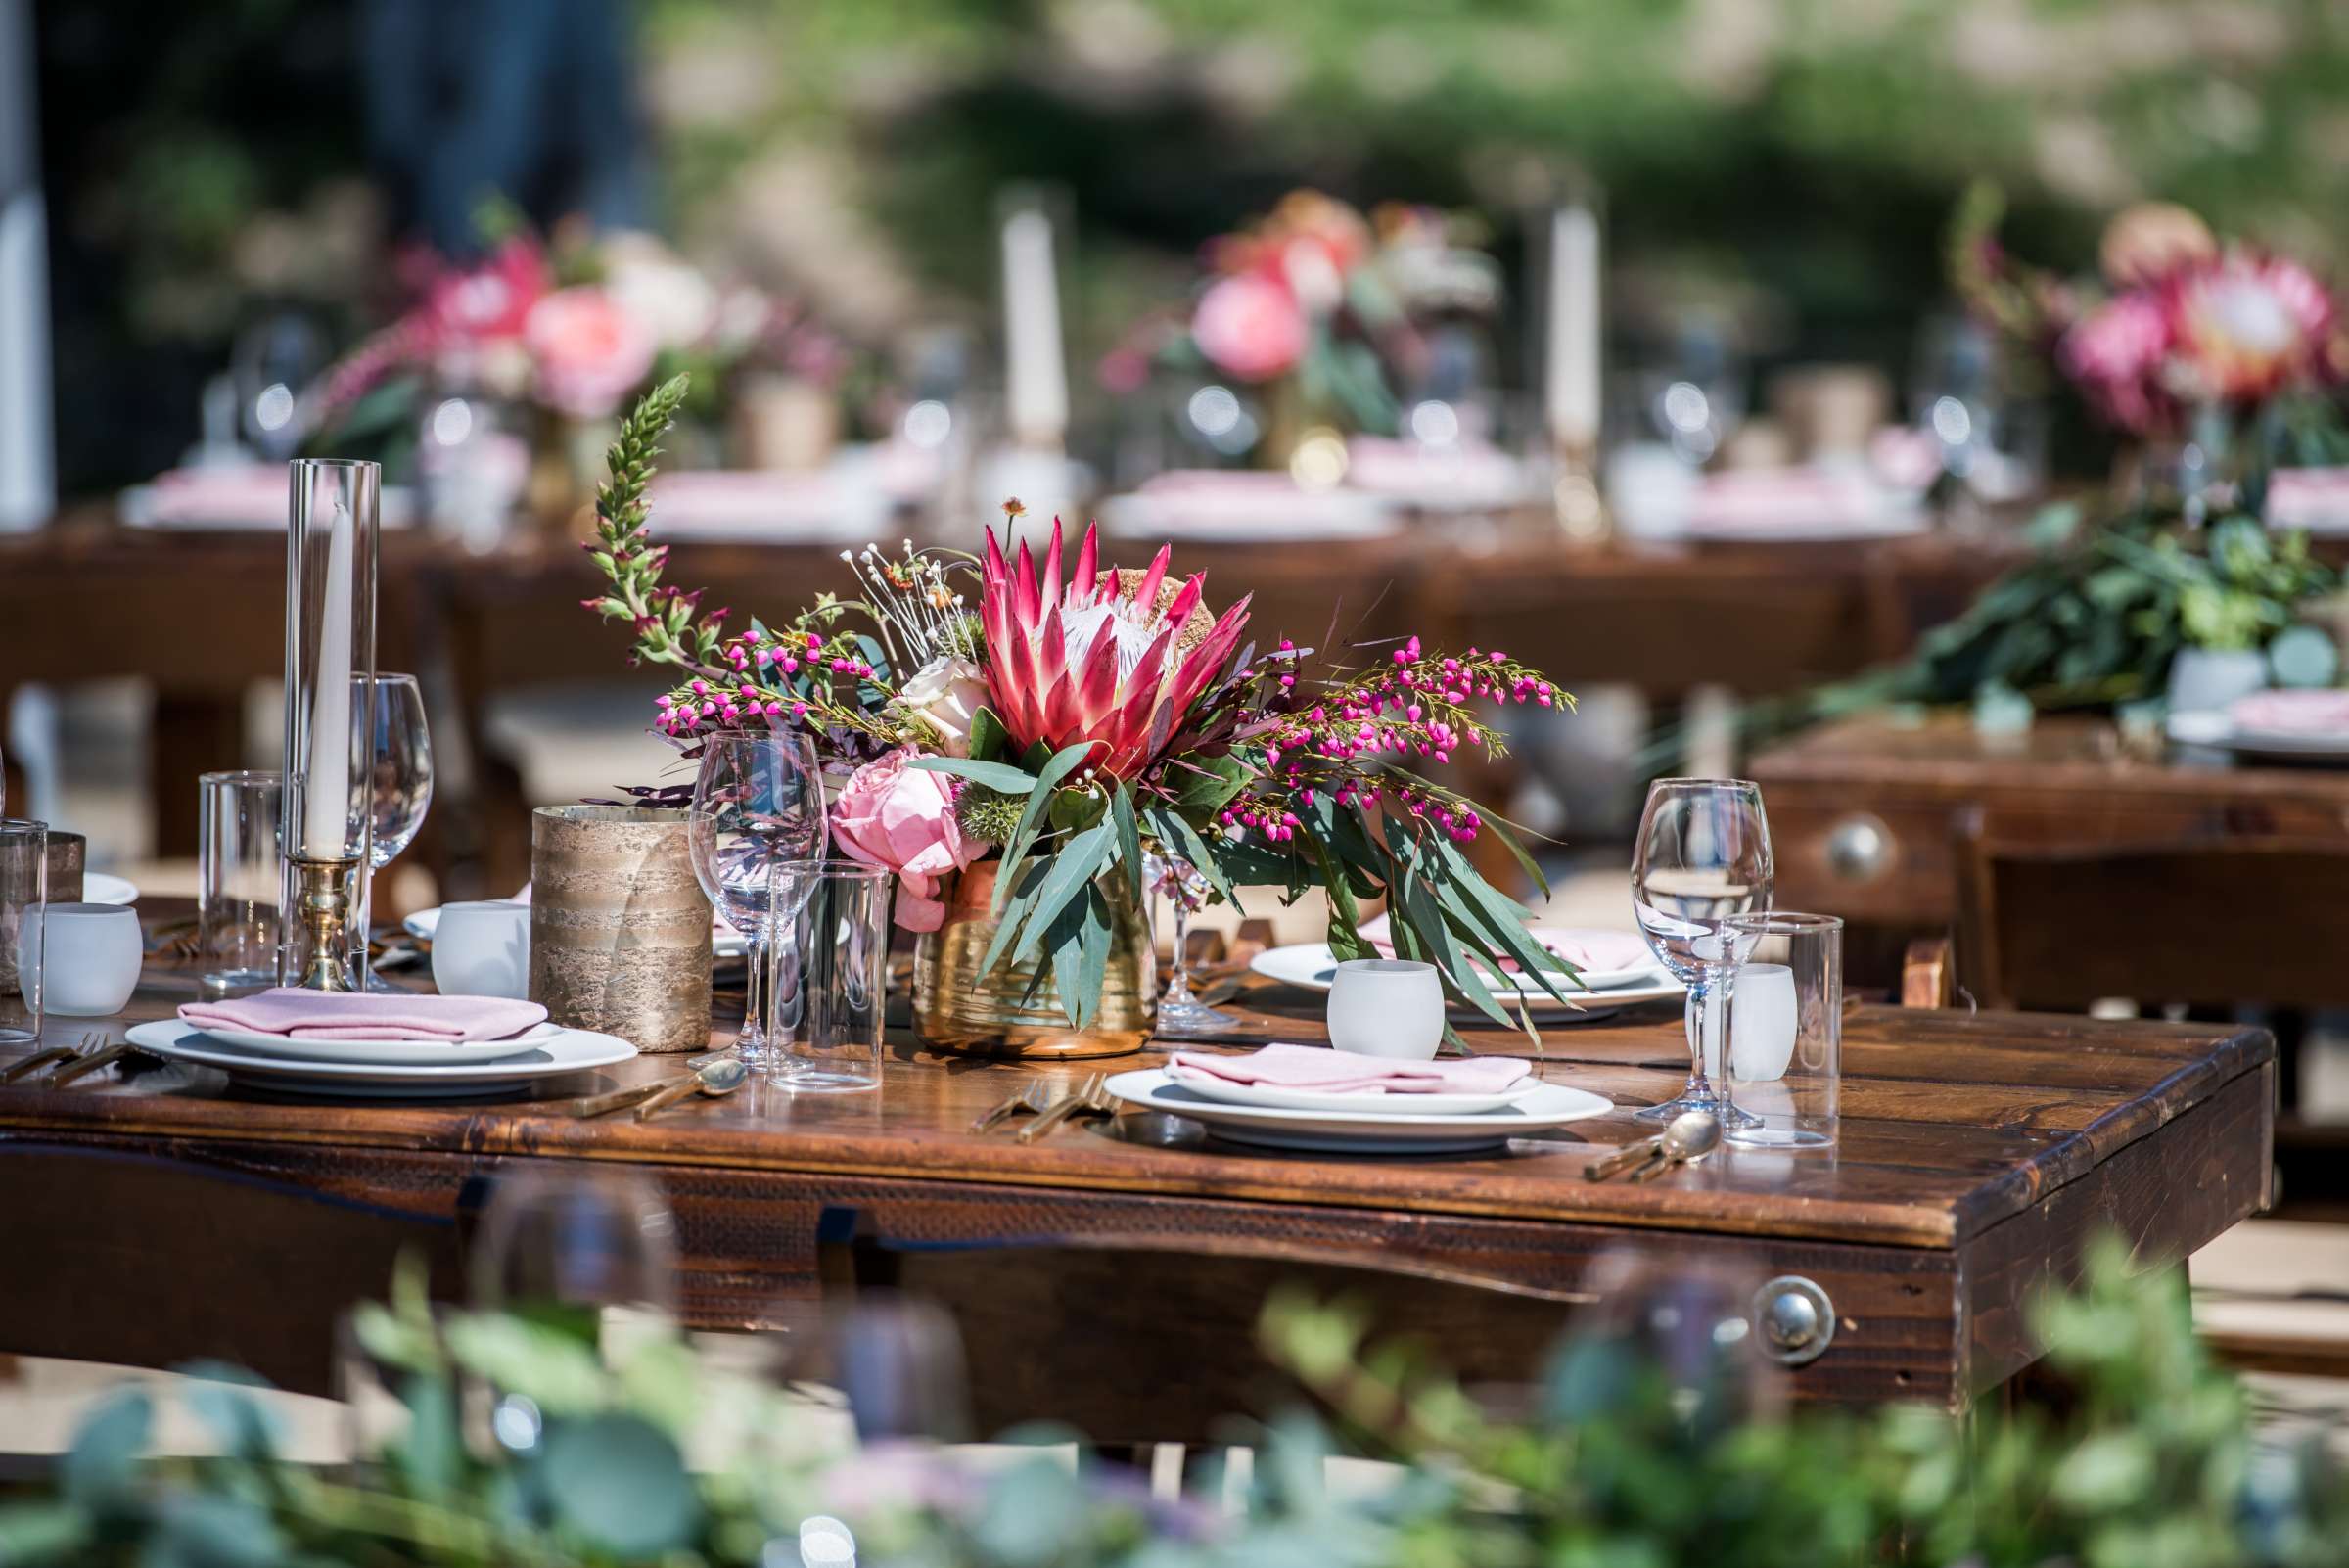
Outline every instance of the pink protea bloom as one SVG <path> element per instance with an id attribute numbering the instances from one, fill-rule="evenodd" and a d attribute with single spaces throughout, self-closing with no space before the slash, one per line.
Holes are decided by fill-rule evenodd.
<path id="1" fill-rule="evenodd" d="M 1170 548 L 1162 547 L 1147 571 L 1136 575 L 1098 570 L 1097 530 L 1089 525 L 1065 590 L 1061 574 L 1062 531 L 1057 519 L 1039 576 L 1023 541 L 1015 565 L 1007 563 L 990 528 L 988 534 L 981 612 L 987 645 L 989 700 L 1018 752 L 1041 740 L 1054 752 L 1084 740 L 1097 743 L 1086 765 L 1121 780 L 1131 779 L 1155 760 L 1184 713 L 1221 670 L 1248 618 L 1248 599 L 1240 599 L 1201 634 L 1190 628 L 1203 593 L 1204 577 L 1196 575 L 1167 593 Z"/>
<path id="2" fill-rule="evenodd" d="M 2327 370 L 2325 349 L 2335 319 L 2335 301 L 2311 271 L 2292 261 L 2237 250 L 2209 264 L 2185 270 L 2172 278 L 2164 291 L 2177 368 L 2196 393 L 2226 401 L 2256 401 L 2297 384 L 2322 379 Z"/>
<path id="3" fill-rule="evenodd" d="M 1204 293 L 1193 314 L 1191 333 L 1201 352 L 1212 363 L 1240 381 L 1259 382 L 1283 374 L 1298 363 L 1307 347 L 1308 330 L 1305 314 L 1296 296 L 1281 284 L 1255 274 L 1242 274 L 1220 279 Z"/>
<path id="4" fill-rule="evenodd" d="M 2076 322 L 2059 342 L 2058 354 L 2064 369 L 2079 383 L 2107 419 L 2128 430 L 2142 432 L 2158 422 L 2169 405 L 2160 380 L 2171 344 L 2173 317 L 2157 291 L 2134 290 L 2116 297 Z"/>

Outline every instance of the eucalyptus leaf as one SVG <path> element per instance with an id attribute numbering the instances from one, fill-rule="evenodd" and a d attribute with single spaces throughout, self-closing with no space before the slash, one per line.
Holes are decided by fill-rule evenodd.
<path id="1" fill-rule="evenodd" d="M 1095 742 L 1078 742 L 1050 756 L 1036 772 L 1035 784 L 1011 843 L 1004 848 L 1004 869 L 997 879 L 993 911 L 1000 915 L 1008 883 L 1034 847 L 1036 835 L 1050 805 L 1053 790 L 1090 755 Z"/>
<path id="2" fill-rule="evenodd" d="M 1024 795 L 1037 788 L 1038 779 L 1027 772 L 1010 764 L 944 757 L 920 757 L 912 760 L 909 765 L 916 769 L 955 775 L 1007 795 Z"/>
<path id="3" fill-rule="evenodd" d="M 1008 752 L 1009 744 L 1008 731 L 991 708 L 983 705 L 974 712 L 968 736 L 967 751 L 970 759 L 977 761 L 997 761 Z"/>
<path id="4" fill-rule="evenodd" d="M 633 1414 L 608 1413 L 583 1420 L 555 1423 L 547 1432 L 537 1463 L 539 1483 L 558 1529 L 594 1549 L 625 1561 L 650 1561 L 689 1546 L 700 1524 L 701 1503 L 675 1445 L 655 1426 Z"/>
<path id="5" fill-rule="evenodd" d="M 154 1405 L 146 1393 L 132 1388 L 106 1398 L 81 1424 L 59 1465 L 60 1488 L 69 1499 L 90 1509 L 104 1509 L 118 1503 L 129 1492 L 151 1436 Z"/>
<path id="6" fill-rule="evenodd" d="M 1124 864 L 1130 887 L 1141 891 L 1136 896 L 1146 900 L 1150 893 L 1145 886 L 1144 862 L 1138 825 L 1129 787 L 1120 783 L 1111 792 L 1111 811 L 1117 834 L 1118 862 Z"/>
<path id="7" fill-rule="evenodd" d="M 1034 908 L 1021 923 L 1019 936 L 1009 949 L 1014 964 L 1026 961 L 1039 947 L 1045 932 L 1070 900 L 1078 899 L 1099 869 L 1111 847 L 1112 827 L 1103 822 L 1075 836 L 1047 863 L 1045 876 L 1036 893 Z"/>

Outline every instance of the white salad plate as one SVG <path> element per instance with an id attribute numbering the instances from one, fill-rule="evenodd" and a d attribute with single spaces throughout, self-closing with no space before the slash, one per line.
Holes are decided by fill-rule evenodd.
<path id="1" fill-rule="evenodd" d="M 427 1038 L 381 1038 L 364 1040 L 298 1038 L 214 1026 L 202 1027 L 202 1036 L 218 1043 L 274 1057 L 298 1060 L 395 1066 L 440 1067 L 453 1064 L 495 1061 L 535 1050 L 565 1032 L 561 1027 L 543 1022 L 516 1036 L 499 1039 L 459 1042 Z"/>
<path id="2" fill-rule="evenodd" d="M 1175 1063 L 1165 1070 L 1172 1084 L 1221 1103 L 1287 1110 L 1307 1110 L 1354 1113 L 1373 1104 L 1382 1112 L 1412 1116 L 1472 1115 L 1497 1110 L 1539 1092 L 1545 1085 L 1531 1077 L 1503 1091 L 1485 1093 L 1423 1092 L 1329 1092 L 1257 1084 L 1241 1084 Z"/>
<path id="3" fill-rule="evenodd" d="M 104 873 L 84 872 L 82 901 L 96 904 L 124 905 L 135 903 L 140 896 L 139 888 L 127 879 Z"/>
<path id="4" fill-rule="evenodd" d="M 249 1085 L 286 1092 L 375 1098 L 484 1096 L 516 1091 L 542 1080 L 615 1065 L 637 1055 L 636 1047 L 617 1037 L 575 1029 L 557 1029 L 551 1038 L 532 1041 L 530 1050 L 490 1060 L 443 1061 L 436 1065 L 409 1065 L 276 1055 L 230 1043 L 174 1018 L 137 1025 L 126 1033 L 130 1043 L 171 1060 L 217 1068 Z"/>
<path id="5" fill-rule="evenodd" d="M 1584 976 L 1590 992 L 1586 996 L 1560 976 L 1559 989 L 1573 1001 L 1563 1004 L 1539 986 L 1512 985 L 1486 977 L 1494 997 L 1504 1003 L 1525 1002 L 1538 1011 L 1594 1018 L 1605 1016 L 1628 1007 L 1682 997 L 1685 989 L 1658 967 L 1592 973 Z M 1253 971 L 1281 983 L 1315 992 L 1328 992 L 1334 981 L 1337 960 L 1325 943 L 1284 945 L 1266 949 L 1250 960 Z"/>
<path id="6" fill-rule="evenodd" d="M 2193 711 L 2170 715 L 2166 725 L 2171 740 L 2186 745 L 2218 748 L 2243 755 L 2349 763 L 2349 730 L 2288 731 L 2240 726 L 2225 711 Z"/>
<path id="7" fill-rule="evenodd" d="M 1595 1093 L 1546 1083 L 1523 1097 L 1485 1112 L 1418 1116 L 1385 1108 L 1389 1096 L 1373 1096 L 1361 1107 L 1338 1111 L 1290 1109 L 1229 1103 L 1209 1098 L 1172 1080 L 1165 1068 L 1119 1073 L 1106 1083 L 1107 1093 L 1127 1104 L 1200 1122 L 1215 1135 L 1235 1142 L 1309 1152 L 1378 1154 L 1433 1154 L 1470 1152 L 1504 1145 L 1510 1138 L 1534 1134 L 1611 1112 L 1612 1103 Z"/>
<path id="8" fill-rule="evenodd" d="M 730 927 L 720 924 L 713 928 L 713 949 L 714 957 L 729 958 L 745 956 L 749 946 L 741 934 Z M 411 936 L 422 941 L 433 941 L 442 910 L 437 906 L 413 912 L 402 921 L 402 927 Z"/>

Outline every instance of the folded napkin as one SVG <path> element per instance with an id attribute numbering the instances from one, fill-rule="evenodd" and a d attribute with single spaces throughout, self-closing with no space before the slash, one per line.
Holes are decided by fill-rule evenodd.
<path id="1" fill-rule="evenodd" d="M 201 1029 L 225 1028 L 297 1039 L 335 1040 L 413 1039 L 458 1043 L 507 1038 L 544 1022 L 548 1010 L 537 1003 L 506 998 L 385 993 L 331 993 L 292 988 L 274 988 L 249 996 L 182 1005 L 180 1020 Z"/>
<path id="2" fill-rule="evenodd" d="M 1581 972 L 1607 972 L 1653 967 L 1653 954 L 1644 939 L 1635 933 L 1589 928 L 1536 927 L 1529 928 L 1528 935 L 1538 944 Z M 1387 915 L 1381 915 L 1361 925 L 1360 933 L 1384 957 L 1395 956 Z M 1504 961 L 1503 968 L 1516 969 L 1515 963 Z"/>
<path id="3" fill-rule="evenodd" d="M 1531 1075 L 1532 1065 L 1523 1059 L 1484 1056 L 1437 1061 L 1395 1060 L 1298 1044 L 1271 1044 L 1243 1057 L 1176 1051 L 1170 1062 L 1235 1083 L 1328 1093 L 1496 1093 L 1513 1086 Z"/>
<path id="4" fill-rule="evenodd" d="M 2228 707 L 2228 716 L 2236 729 L 2298 736 L 2326 736 L 2349 731 L 2349 691 L 2334 689 L 2272 689 L 2240 698 Z"/>

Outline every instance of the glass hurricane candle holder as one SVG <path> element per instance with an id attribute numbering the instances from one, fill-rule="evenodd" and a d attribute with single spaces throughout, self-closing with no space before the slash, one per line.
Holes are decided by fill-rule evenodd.
<path id="1" fill-rule="evenodd" d="M 372 462 L 306 458 L 290 463 L 284 743 L 285 772 L 281 840 L 286 868 L 281 983 L 337 992 L 364 990 L 367 944 L 364 922 L 373 817 L 369 782 L 373 764 L 380 466 Z"/>

